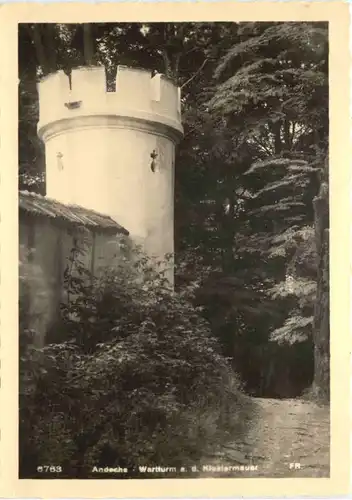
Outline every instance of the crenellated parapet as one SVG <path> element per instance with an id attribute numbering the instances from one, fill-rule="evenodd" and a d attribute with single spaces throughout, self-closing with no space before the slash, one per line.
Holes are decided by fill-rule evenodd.
<path id="1" fill-rule="evenodd" d="M 181 138 L 183 131 L 181 120 L 181 104 L 180 89 L 172 82 L 161 74 L 152 75 L 148 70 L 119 66 L 117 70 L 115 90 L 107 91 L 105 67 L 82 67 L 72 70 L 70 77 L 62 71 L 49 75 L 38 84 L 40 111 L 38 127 L 38 134 L 45 141 L 52 136 L 72 126 L 77 127 L 79 123 L 86 127 L 99 125 L 99 120 L 110 121 L 111 126 L 123 126 L 126 120 L 149 124 L 155 128 L 155 132 L 164 130 L 167 135 L 176 143 Z"/>

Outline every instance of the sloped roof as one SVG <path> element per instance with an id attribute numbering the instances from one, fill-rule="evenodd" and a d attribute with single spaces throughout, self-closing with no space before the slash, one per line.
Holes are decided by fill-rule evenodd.
<path id="1" fill-rule="evenodd" d="M 106 232 L 118 233 L 128 235 L 129 232 L 108 216 L 82 207 L 77 205 L 66 205 L 57 201 L 32 192 L 24 191 L 19 191 L 19 210 L 35 216 L 39 216 L 52 219 L 60 220 L 73 225 L 81 226 Z"/>

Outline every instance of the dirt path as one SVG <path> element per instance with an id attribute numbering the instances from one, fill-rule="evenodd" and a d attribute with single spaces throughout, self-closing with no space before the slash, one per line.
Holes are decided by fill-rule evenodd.
<path id="1" fill-rule="evenodd" d="M 219 456 L 222 463 L 232 464 L 237 463 L 247 464 L 251 463 L 258 466 L 258 471 L 243 474 L 248 477 L 328 477 L 330 460 L 329 451 L 330 438 L 329 433 L 329 408 L 317 406 L 313 403 L 301 400 L 287 400 L 263 399 L 255 398 L 254 402 L 256 406 L 256 417 L 244 442 L 240 443 L 230 443 Z"/>

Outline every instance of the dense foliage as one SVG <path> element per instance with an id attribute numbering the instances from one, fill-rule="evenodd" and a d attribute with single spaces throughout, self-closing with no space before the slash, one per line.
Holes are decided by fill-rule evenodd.
<path id="1" fill-rule="evenodd" d="M 21 350 L 21 395 L 20 414 L 21 450 L 21 477 L 36 475 L 36 464 L 61 464 L 63 471 L 60 477 L 95 477 L 92 467 L 129 467 L 131 477 L 139 473 L 131 468 L 141 465 L 185 466 L 194 464 L 225 442 L 244 432 L 248 414 L 248 404 L 240 391 L 240 384 L 226 359 L 220 354 L 218 345 L 205 321 L 191 302 L 192 288 L 177 294 L 171 291 L 162 273 L 153 270 L 147 258 L 138 258 L 133 267 L 122 259 L 117 269 L 106 269 L 99 279 L 89 276 L 82 265 L 76 263 L 74 287 L 67 282 L 71 298 L 64 306 L 64 320 L 60 328 L 61 341 L 36 349 L 31 343 L 23 342 Z M 25 264 L 22 275 L 25 286 L 33 279 L 32 264 Z M 21 300 L 22 326 L 26 323 L 26 303 Z M 20 332 L 24 341 L 29 332 L 24 329 Z"/>
<path id="2" fill-rule="evenodd" d="M 270 341 L 293 346 L 285 360 L 290 371 L 293 367 L 297 375 L 286 376 L 285 384 L 291 378 L 299 391 L 312 378 L 313 366 L 308 364 L 312 354 L 312 334 L 319 256 L 314 229 L 316 222 L 314 218 L 313 200 L 317 195 L 324 176 L 324 185 L 327 186 L 326 160 L 328 152 L 328 42 L 326 25 L 319 23 L 244 23 L 238 30 L 239 41 L 222 58 L 215 71 L 215 76 L 218 86 L 209 103 L 210 109 L 225 122 L 225 129 L 230 127 L 238 142 L 254 148 L 257 153 L 251 155 L 251 163 L 241 178 L 241 183 L 247 192 L 243 207 L 246 218 L 239 226 L 236 237 L 238 244 L 236 249 L 248 274 L 257 276 L 277 310 L 281 310 L 284 316 L 277 322 L 271 320 L 268 331 Z M 304 367 L 303 381 L 298 379 L 300 371 L 299 365 Z M 320 361 L 315 356 L 315 369 Z M 326 387 L 326 379 L 322 384 Z"/>
<path id="3" fill-rule="evenodd" d="M 185 135 L 177 153 L 175 186 L 176 282 L 180 291 L 196 280 L 200 284 L 191 302 L 208 325 L 201 323 L 186 336 L 184 350 L 185 371 L 190 352 L 198 360 L 197 337 L 201 338 L 204 346 L 211 342 L 204 332 L 210 330 L 219 343 L 223 355 L 231 359 L 232 368 L 241 376 L 246 391 L 255 395 L 290 397 L 299 395 L 314 382 L 314 392 L 328 398 L 329 387 L 328 216 L 328 31 L 326 23 L 175 23 L 56 25 L 21 25 L 19 30 L 20 122 L 20 187 L 45 192 L 44 154 L 36 135 L 38 106 L 35 83 L 40 77 L 62 67 L 67 71 L 80 64 L 104 63 L 110 82 L 118 64 L 134 65 L 165 73 L 181 86 Z M 128 371 L 131 363 L 139 363 L 142 355 L 154 352 L 151 347 L 171 319 L 168 313 L 157 328 L 144 323 L 147 346 L 140 344 L 142 323 L 131 317 L 132 305 L 142 318 L 147 304 L 135 296 L 123 296 L 131 306 L 112 321 L 127 321 L 129 336 L 119 341 L 127 357 L 136 352 L 136 356 L 121 368 Z M 53 359 L 65 354 L 70 361 L 69 378 L 74 376 L 80 363 L 88 363 L 94 381 L 98 360 L 108 359 L 114 336 L 112 328 L 104 326 L 104 346 L 83 353 L 82 348 L 64 344 L 51 353 Z M 178 298 L 161 294 L 163 301 L 154 302 L 155 310 L 174 311 L 180 320 L 185 306 L 185 320 L 190 321 L 190 309 Z M 223 359 L 213 357 L 207 362 L 215 372 L 227 377 Z M 153 379 L 155 356 L 149 363 L 146 356 L 144 369 Z M 173 343 L 167 336 L 166 344 L 159 344 L 174 358 Z M 90 400 L 92 392 L 84 384 L 79 389 Z M 59 385 L 63 383 L 58 374 L 51 372 L 50 377 Z M 98 287 L 90 299 L 95 303 L 100 292 Z M 85 345 L 94 327 L 89 323 Z M 180 323 L 188 332 L 190 323 Z M 87 418 L 92 407 L 87 403 Z M 97 324 L 104 323 L 102 313 Z M 80 337 L 77 330 L 72 338 Z M 112 294 L 115 308 L 117 298 Z M 74 421 L 68 427 L 74 430 Z"/>

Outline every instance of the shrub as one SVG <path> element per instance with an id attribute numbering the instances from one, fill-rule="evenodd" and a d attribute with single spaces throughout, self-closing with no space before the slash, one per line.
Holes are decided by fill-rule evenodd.
<path id="1" fill-rule="evenodd" d="M 246 412 L 245 400 L 240 390 L 240 383 L 227 361 L 221 354 L 216 341 L 211 337 L 208 325 L 190 299 L 194 290 L 191 286 L 177 293 L 171 290 L 162 270 L 155 270 L 155 264 L 140 255 L 130 265 L 123 260 L 113 269 L 105 269 L 98 279 L 86 280 L 86 273 L 77 272 L 75 283 L 75 299 L 63 307 L 65 329 L 61 333 L 62 342 L 48 345 L 41 349 L 27 348 L 22 358 L 22 365 L 26 364 L 26 383 L 21 398 L 21 477 L 35 477 L 35 463 L 61 464 L 63 469 L 62 477 L 96 477 L 92 473 L 93 466 L 128 467 L 134 476 L 133 468 L 140 465 L 185 466 L 197 463 L 205 455 L 239 433 L 244 432 Z M 80 284 L 81 292 L 77 293 Z"/>

